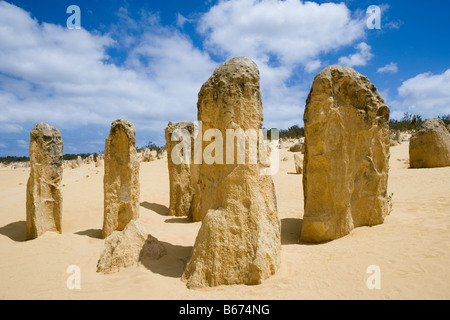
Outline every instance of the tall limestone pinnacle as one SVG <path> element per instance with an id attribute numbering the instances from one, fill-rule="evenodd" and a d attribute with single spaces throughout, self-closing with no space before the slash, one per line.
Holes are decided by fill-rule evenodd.
<path id="1" fill-rule="evenodd" d="M 275 192 L 272 177 L 260 174 L 261 164 L 238 164 L 235 153 L 234 164 L 208 164 L 204 162 L 198 168 L 198 179 L 195 185 L 195 201 L 194 216 L 202 218 L 202 224 L 197 237 L 191 259 L 186 267 L 182 278 L 190 288 L 237 284 L 258 284 L 276 272 L 280 262 L 281 239 Z M 198 120 L 202 122 L 202 135 L 209 129 L 218 129 L 224 138 L 227 129 L 258 130 L 262 127 L 263 109 L 261 99 L 258 68 L 254 62 L 246 58 L 232 58 L 218 67 L 210 78 L 200 89 L 198 101 Z M 247 147 L 245 157 L 248 161 L 249 151 Z M 204 144 L 202 152 L 209 145 Z M 223 149 L 226 150 L 225 139 Z"/>
<path id="2" fill-rule="evenodd" d="M 114 232 L 123 230 L 131 220 L 137 220 L 139 217 L 139 200 L 140 194 L 139 171 L 140 165 L 135 146 L 136 132 L 134 127 L 128 120 L 120 119 L 112 123 L 110 132 L 105 144 L 105 153 L 104 198 L 104 219 L 102 235 L 105 239 Z"/>
<path id="3" fill-rule="evenodd" d="M 306 105 L 304 114 L 305 136 L 305 145 L 303 185 L 304 193 L 304 214 L 300 241 L 316 243 L 324 242 L 346 236 L 354 227 L 382 224 L 387 213 L 387 187 L 389 164 L 389 109 L 373 84 L 365 77 L 350 68 L 334 65 L 326 68 L 315 77 Z"/>
<path id="4" fill-rule="evenodd" d="M 170 185 L 170 198 L 169 211 L 168 215 L 173 216 L 186 216 L 192 219 L 192 205 L 194 193 L 194 189 L 192 188 L 191 177 L 196 166 L 192 160 L 193 150 L 194 144 L 193 139 L 195 127 L 194 123 L 190 121 L 184 121 L 176 123 L 170 122 L 165 129 L 166 148 L 168 157 L 169 185 Z M 177 148 L 184 143 L 189 146 L 189 154 L 183 154 L 184 148 Z M 177 136 L 177 130 L 182 130 L 186 133 L 186 137 Z M 188 143 L 182 139 L 189 138 Z M 185 159 L 188 155 L 190 159 Z M 180 138 L 183 141 L 179 142 Z"/>
<path id="5" fill-rule="evenodd" d="M 45 123 L 39 123 L 31 130 L 30 137 L 30 146 L 29 150 L 31 171 L 27 186 L 27 204 L 26 221 L 27 239 L 33 239 L 42 235 L 47 231 L 53 231 L 62 233 L 62 188 L 61 184 L 63 172 L 62 166 L 63 162 L 63 144 L 60 132 L 55 128 Z"/>

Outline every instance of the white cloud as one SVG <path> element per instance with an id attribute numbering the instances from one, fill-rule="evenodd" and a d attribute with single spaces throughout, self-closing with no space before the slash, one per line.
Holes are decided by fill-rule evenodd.
<path id="1" fill-rule="evenodd" d="M 144 15 L 142 23 L 130 20 L 126 11 L 120 11 L 121 23 L 126 22 L 128 29 L 115 28 L 121 32 L 99 35 L 83 30 L 69 30 L 60 26 L 39 22 L 31 18 L 28 12 L 6 2 L 0 2 L 0 104 L 2 108 L 0 123 L 6 132 L 18 132 L 24 123 L 36 123 L 43 121 L 62 128 L 75 128 L 80 125 L 97 125 L 108 126 L 115 119 L 125 117 L 134 123 L 138 129 L 161 132 L 169 120 L 196 119 L 197 91 L 214 70 L 215 64 L 208 55 L 195 48 L 191 40 L 177 30 L 161 26 L 156 16 Z M 114 46 L 120 48 L 124 44 L 129 57 L 121 67 L 112 63 L 105 50 Z M 121 45 L 113 39 L 118 37 Z"/>
<path id="2" fill-rule="evenodd" d="M 380 68 L 375 72 L 378 73 L 385 73 L 394 74 L 398 72 L 398 68 L 397 63 L 392 62 Z"/>
<path id="3" fill-rule="evenodd" d="M 5 144 L 0 142 L 0 148 L 7 148 L 7 145 Z"/>
<path id="4" fill-rule="evenodd" d="M 348 67 L 363 66 L 367 65 L 367 62 L 373 58 L 373 54 L 371 52 L 371 46 L 364 42 L 361 42 L 356 46 L 357 52 L 348 56 L 344 57 L 340 57 L 338 61 L 339 64 Z"/>
<path id="5" fill-rule="evenodd" d="M 210 56 L 223 60 L 236 56 L 248 56 L 259 65 L 266 127 L 284 127 L 301 122 L 304 104 L 311 85 L 298 74 L 315 72 L 324 65 L 322 55 L 356 44 L 365 36 L 365 22 L 362 16 L 354 17 L 345 4 L 304 2 L 297 0 L 239 0 L 221 1 L 199 17 L 197 28 L 204 41 L 204 49 L 200 50 L 180 28 L 190 20 L 179 13 L 176 27 L 161 26 L 158 15 L 142 10 L 140 19 L 132 19 L 125 8 L 118 11 L 119 22 L 110 28 L 108 34 L 68 29 L 57 25 L 38 22 L 22 9 L 0 0 L 0 131 L 6 133 L 21 133 L 42 121 L 74 133 L 82 125 L 84 130 L 91 125 L 107 130 L 113 120 L 123 117 L 134 123 L 138 130 L 163 135 L 163 129 L 169 121 L 196 120 L 197 93 L 218 64 Z M 122 55 L 110 57 L 107 53 L 110 48 L 119 51 Z M 67 145 L 67 150 L 76 150 L 76 141 Z M 136 139 L 148 139 L 141 136 Z"/>
<path id="6" fill-rule="evenodd" d="M 450 69 L 441 74 L 423 73 L 402 83 L 402 84 L 398 89 L 398 99 L 392 103 L 394 111 L 400 113 L 407 112 L 420 115 L 424 118 L 436 117 L 442 115 L 450 114 Z"/>
<path id="7" fill-rule="evenodd" d="M 364 36 L 365 23 L 362 19 L 352 18 L 351 13 L 345 4 L 324 3 L 320 5 L 316 3 L 293 0 L 282 1 L 276 0 L 259 1 L 255 0 L 231 0 L 229 1 L 221 1 L 200 18 L 198 28 L 199 32 L 205 36 L 207 46 L 212 50 L 228 57 L 246 55 L 252 58 L 260 60 L 275 58 L 282 64 L 290 65 L 299 63 L 304 64 L 316 60 L 318 55 L 352 44 L 358 39 Z"/>
<path id="8" fill-rule="evenodd" d="M 383 28 L 390 30 L 395 29 L 393 30 L 398 30 L 404 23 L 400 20 L 396 21 L 392 21 L 384 24 L 382 27 Z"/>
<path id="9" fill-rule="evenodd" d="M 255 61 L 260 69 L 262 94 L 263 98 L 265 127 L 285 127 L 302 122 L 302 115 L 310 84 L 302 82 L 298 76 L 300 70 L 309 73 L 315 72 L 324 65 L 319 57 L 352 44 L 365 36 L 365 17 L 354 17 L 345 4 L 304 2 L 297 0 L 280 1 L 276 0 L 231 0 L 221 1 L 200 17 L 198 24 L 198 32 L 205 37 L 205 46 L 207 50 L 226 59 L 236 56 L 245 56 Z M 292 83 L 292 78 L 298 78 Z"/>
<path id="10" fill-rule="evenodd" d="M 14 133 L 19 133 L 24 131 L 23 127 L 17 124 L 10 123 L 6 123 L 0 122 L 0 133 L 8 133 L 6 134 Z"/>
<path id="11" fill-rule="evenodd" d="M 29 148 L 29 144 L 24 140 L 20 139 L 21 140 L 16 140 L 16 146 L 22 149 L 27 149 Z"/>
<path id="12" fill-rule="evenodd" d="M 313 60 L 305 64 L 305 70 L 307 73 L 311 73 L 317 71 L 321 66 L 322 68 L 322 62 L 319 60 Z"/>
<path id="13" fill-rule="evenodd" d="M 186 22 L 192 22 L 192 20 L 185 17 L 182 14 L 178 13 L 177 14 L 177 18 L 176 23 L 178 27 L 182 28 Z"/>

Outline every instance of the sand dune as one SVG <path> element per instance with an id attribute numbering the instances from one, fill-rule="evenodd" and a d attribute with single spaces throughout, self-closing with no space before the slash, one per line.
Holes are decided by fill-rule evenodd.
<path id="1" fill-rule="evenodd" d="M 166 159 L 141 164 L 141 220 L 145 228 L 166 246 L 168 254 L 159 260 L 125 270 L 113 275 L 96 274 L 96 265 L 102 251 L 104 242 L 100 237 L 103 220 L 103 167 L 96 167 L 92 164 L 76 169 L 65 169 L 63 181 L 63 234 L 48 233 L 36 240 L 25 241 L 25 213 L 26 185 L 30 169 L 0 169 L 0 299 L 450 299 L 450 263 L 450 167 L 431 169 L 408 169 L 408 142 L 391 148 L 389 194 L 394 193 L 392 214 L 387 217 L 383 225 L 359 228 L 346 237 L 321 245 L 298 245 L 303 212 L 302 178 L 295 173 L 293 153 L 280 149 L 280 159 L 288 156 L 288 161 L 280 161 L 280 171 L 273 178 L 276 190 L 282 230 L 282 262 L 277 274 L 258 286 L 233 285 L 190 291 L 180 279 L 185 265 L 193 247 L 200 223 L 191 223 L 185 218 L 167 216 L 169 201 L 169 183 Z M 365 272 L 369 265 L 379 265 L 381 273 L 381 290 L 369 290 L 365 284 L 369 275 Z M 68 290 L 66 283 L 69 275 L 66 271 L 69 265 L 78 265 L 81 271 L 81 290 Z"/>

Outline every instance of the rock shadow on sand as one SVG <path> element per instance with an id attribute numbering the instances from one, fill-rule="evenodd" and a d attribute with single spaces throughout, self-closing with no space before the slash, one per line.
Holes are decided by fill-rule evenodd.
<path id="1" fill-rule="evenodd" d="M 281 241 L 282 245 L 297 244 L 299 244 L 300 236 L 301 235 L 302 223 L 303 220 L 298 218 L 284 218 L 286 219 L 281 219 Z"/>
<path id="2" fill-rule="evenodd" d="M 87 236 L 96 239 L 102 239 L 102 229 L 89 229 L 87 230 L 81 231 L 74 233 L 78 235 Z"/>
<path id="3" fill-rule="evenodd" d="M 141 203 L 140 202 L 140 206 L 146 209 L 156 212 L 156 213 L 161 215 L 166 216 L 168 215 L 169 209 L 167 206 L 155 203 L 150 203 L 146 201 Z"/>
<path id="4" fill-rule="evenodd" d="M 193 250 L 193 246 L 187 246 L 173 245 L 163 241 L 159 242 L 164 246 L 166 250 L 166 254 L 164 256 L 157 260 L 152 259 L 147 257 L 140 260 L 140 263 L 146 268 L 152 272 L 159 274 L 163 276 L 175 278 L 181 278 L 184 271 L 186 265 L 189 260 Z"/>
<path id="5" fill-rule="evenodd" d="M 163 222 L 168 223 L 189 223 L 193 222 L 191 217 L 174 217 L 172 218 L 167 219 Z"/>
<path id="6" fill-rule="evenodd" d="M 4 226 L 0 228 L 0 234 L 1 234 L 8 237 L 12 240 L 16 242 L 23 242 L 27 240 L 26 233 L 26 221 L 17 221 Z"/>

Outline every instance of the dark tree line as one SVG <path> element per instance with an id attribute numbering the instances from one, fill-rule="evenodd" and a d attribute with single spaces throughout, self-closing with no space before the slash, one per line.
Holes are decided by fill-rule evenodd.
<path id="1" fill-rule="evenodd" d="M 407 112 L 400 120 L 391 119 L 389 122 L 390 131 L 412 131 L 419 130 L 424 121 L 420 115 L 414 115 Z M 304 128 L 297 125 L 293 125 L 287 129 L 279 129 L 279 139 L 296 139 L 304 137 Z M 0 163 L 9 164 L 15 162 L 28 162 L 30 157 L 20 157 L 8 156 L 6 157 L 0 157 Z M 155 150 L 159 153 L 165 149 L 165 146 L 158 146 L 150 140 L 147 145 L 141 148 L 137 148 L 138 152 L 146 149 Z M 82 154 L 67 154 L 63 155 L 63 160 L 76 160 L 79 156 L 84 159 L 91 155 L 84 153 Z M 445 124 L 450 125 L 450 115 L 444 115 L 437 118 L 443 120 Z M 270 130 L 268 130 L 267 135 L 270 140 L 271 137 Z M 98 154 L 94 152 L 94 160 L 97 159 Z"/>
<path id="2" fill-rule="evenodd" d="M 151 151 L 155 150 L 158 153 L 160 153 L 165 150 L 165 146 L 158 146 L 154 143 L 152 141 L 148 141 L 150 142 L 146 145 L 140 148 L 136 148 L 136 149 L 138 152 L 142 151 L 146 149 L 150 149 Z"/>
<path id="3" fill-rule="evenodd" d="M 414 131 L 419 130 L 423 123 L 425 122 L 420 115 L 414 115 L 407 112 L 406 112 L 402 118 L 403 119 L 398 120 L 392 119 L 389 121 L 389 126 L 392 131 Z M 450 115 L 445 115 L 437 117 L 442 120 L 443 120 L 446 125 L 450 124 Z"/>
<path id="4" fill-rule="evenodd" d="M 282 139 L 289 139 L 289 138 L 293 139 L 297 139 L 303 137 L 304 137 L 304 128 L 297 125 L 293 125 L 295 126 L 292 126 L 287 129 L 279 129 L 279 138 Z M 267 138 L 271 140 L 271 131 L 267 129 Z"/>

